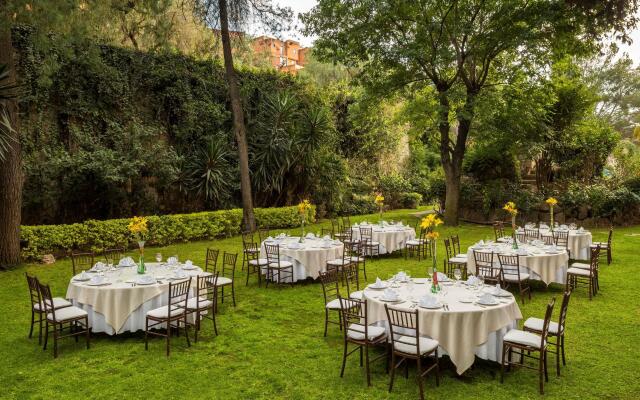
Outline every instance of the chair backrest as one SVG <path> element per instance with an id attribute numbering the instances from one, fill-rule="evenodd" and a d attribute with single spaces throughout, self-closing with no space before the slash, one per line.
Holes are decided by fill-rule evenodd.
<path id="1" fill-rule="evenodd" d="M 372 241 L 373 228 L 371 227 L 361 227 L 359 228 L 360 232 L 360 239 L 364 241 L 368 242 Z"/>
<path id="2" fill-rule="evenodd" d="M 341 238 L 343 242 L 352 242 L 353 240 L 353 231 L 351 227 L 344 227 L 343 231 L 340 233 L 342 233 Z"/>
<path id="3" fill-rule="evenodd" d="M 331 223 L 334 236 L 337 233 L 341 233 L 343 229 L 338 219 L 337 218 L 333 218 L 332 220 L 331 218 Z"/>
<path id="4" fill-rule="evenodd" d="M 543 324 L 541 338 L 541 342 L 540 349 L 544 348 L 544 344 L 546 343 L 548 335 L 549 326 L 555 302 L 555 298 L 552 298 L 550 302 L 548 303 Z"/>
<path id="5" fill-rule="evenodd" d="M 122 248 L 114 248 L 105 250 L 103 255 L 107 264 L 111 264 L 116 265 L 124 256 L 125 250 L 122 246 Z"/>
<path id="6" fill-rule="evenodd" d="M 494 253 L 490 252 L 478 251 L 474 250 L 473 253 L 476 266 L 476 275 L 481 276 L 485 276 L 494 277 L 494 264 L 493 266 L 494 258 Z"/>
<path id="7" fill-rule="evenodd" d="M 260 258 L 260 248 L 257 243 L 249 243 L 244 249 L 246 250 L 245 255 L 247 258 L 247 260 L 255 260 L 259 258 Z"/>
<path id="8" fill-rule="evenodd" d="M 420 354 L 419 315 L 417 309 L 410 311 L 402 309 L 391 308 L 385 303 L 385 309 L 389 326 L 389 330 L 393 349 L 396 351 L 396 347 L 399 343 L 404 346 L 415 347 L 417 351 L 410 353 L 406 353 L 413 355 Z"/>
<path id="9" fill-rule="evenodd" d="M 568 248 L 569 242 L 569 232 L 567 231 L 555 231 L 553 232 L 554 244 L 557 246 L 565 248 Z"/>
<path id="10" fill-rule="evenodd" d="M 599 244 L 592 248 L 591 247 L 590 266 L 590 274 L 593 276 L 598 269 L 599 263 L 599 258 L 601 250 L 601 248 Z"/>
<path id="11" fill-rule="evenodd" d="M 73 274 L 76 275 L 83 270 L 88 270 L 92 268 L 94 264 L 94 252 L 86 252 L 84 253 L 72 253 L 71 256 L 72 262 Z"/>
<path id="12" fill-rule="evenodd" d="M 268 227 L 264 227 L 266 228 L 259 228 L 258 231 L 260 242 L 262 242 L 270 236 L 270 231 Z"/>
<path id="13" fill-rule="evenodd" d="M 38 281 L 38 287 L 40 294 L 42 308 L 40 309 L 46 314 L 51 313 L 53 318 L 52 319 L 54 322 L 57 321 L 55 313 L 55 309 L 53 301 L 53 298 L 50 287 L 51 286 L 43 284 Z"/>
<path id="14" fill-rule="evenodd" d="M 219 254 L 219 250 L 215 249 L 207 248 L 206 254 L 205 265 L 205 271 L 216 271 L 217 269 L 217 261 Z"/>
<path id="15" fill-rule="evenodd" d="M 229 278 L 233 280 L 234 278 L 237 260 L 238 254 L 236 253 L 230 253 L 224 252 L 223 255 L 222 272 L 218 275 Z"/>
<path id="16" fill-rule="evenodd" d="M 39 282 L 36 276 L 31 276 L 25 272 L 25 275 L 27 280 L 32 308 L 33 308 L 37 303 L 42 311 L 42 303 L 41 296 L 39 288 Z"/>
<path id="17" fill-rule="evenodd" d="M 567 312 L 571 294 L 571 290 L 568 290 L 564 292 L 563 299 L 561 306 L 558 323 L 559 327 L 558 333 L 560 333 L 564 332 Z"/>
<path id="18" fill-rule="evenodd" d="M 451 239 L 452 249 L 454 253 L 454 256 L 461 253 L 460 241 L 459 236 L 458 234 L 454 235 L 453 235 L 449 238 Z"/>
<path id="19" fill-rule="evenodd" d="M 610 228 L 607 241 L 609 248 L 611 248 L 612 240 L 613 231 L 613 227 L 610 227 Z"/>
<path id="20" fill-rule="evenodd" d="M 556 241 L 554 237 L 552 236 L 546 235 L 542 235 L 542 239 L 545 245 L 554 245 Z"/>
<path id="21" fill-rule="evenodd" d="M 242 235 L 243 249 L 245 249 L 251 244 L 255 243 L 254 240 L 254 233 L 249 231 L 245 231 L 241 233 L 243 234 Z"/>
<path id="22" fill-rule="evenodd" d="M 540 238 L 540 230 L 537 228 L 525 228 L 525 240 L 536 240 Z"/>
<path id="23" fill-rule="evenodd" d="M 334 230 L 329 228 L 321 228 L 321 236 L 323 237 L 326 235 L 330 236 L 332 239 L 334 236 Z"/>
<path id="24" fill-rule="evenodd" d="M 343 216 L 342 219 L 343 230 L 344 229 L 348 228 L 346 227 L 351 227 L 350 217 L 348 216 Z"/>
<path id="25" fill-rule="evenodd" d="M 266 244 L 264 245 L 268 263 L 271 264 L 276 263 L 279 267 L 280 263 L 280 254 L 279 252 L 280 248 L 279 244 L 268 244 L 264 243 Z"/>
<path id="26" fill-rule="evenodd" d="M 499 264 L 500 262 L 500 268 L 501 280 L 503 281 L 507 280 L 520 282 L 521 279 L 520 274 L 519 256 L 517 255 L 509 256 L 511 255 L 506 255 L 498 254 Z"/>
<path id="27" fill-rule="evenodd" d="M 347 288 L 347 293 L 350 294 L 355 291 L 359 291 L 359 279 L 358 268 L 357 264 L 353 263 L 343 267 L 342 271 L 345 281 Z"/>
<path id="28" fill-rule="evenodd" d="M 524 243 L 527 241 L 527 237 L 525 233 L 523 232 L 516 232 L 515 235 L 515 237 L 519 242 Z"/>
<path id="29" fill-rule="evenodd" d="M 447 256 L 447 259 L 449 259 L 453 257 L 455 255 L 451 245 L 450 240 L 449 238 L 446 238 L 442 241 L 444 241 L 445 248 Z"/>
<path id="30" fill-rule="evenodd" d="M 168 317 L 171 318 L 171 315 L 181 314 L 184 313 L 187 307 L 187 301 L 189 297 L 190 285 L 191 285 L 192 277 L 190 277 L 186 280 L 181 282 L 176 283 L 170 282 L 169 285 L 169 289 L 167 293 L 168 299 Z"/>
<path id="31" fill-rule="evenodd" d="M 501 221 L 494 221 L 493 224 L 495 239 L 497 241 L 501 238 L 505 236 L 504 229 L 504 223 Z"/>
<path id="32" fill-rule="evenodd" d="M 349 340 L 353 341 L 348 334 L 352 332 L 357 334 L 355 336 L 364 334 L 364 338 L 356 342 L 363 342 L 367 341 L 369 337 L 368 332 L 369 326 L 367 308 L 367 301 L 365 300 L 354 299 L 339 297 L 341 305 L 341 316 L 344 328 L 343 331 L 345 340 Z"/>
<path id="33" fill-rule="evenodd" d="M 325 303 L 326 304 L 333 300 L 340 298 L 339 282 L 337 270 L 333 269 L 325 272 L 320 272 L 320 279 L 322 286 Z"/>
<path id="34" fill-rule="evenodd" d="M 217 289 L 216 291 L 217 281 L 219 276 L 219 272 L 215 272 L 214 274 L 202 275 L 197 276 L 196 287 L 196 307 L 200 310 L 200 303 L 208 300 L 215 304 L 216 304 Z"/>

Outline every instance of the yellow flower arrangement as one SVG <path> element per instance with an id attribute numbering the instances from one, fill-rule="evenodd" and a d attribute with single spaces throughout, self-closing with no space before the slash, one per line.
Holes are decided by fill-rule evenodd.
<path id="1" fill-rule="evenodd" d="M 425 237 L 430 240 L 435 240 L 439 238 L 439 232 L 435 231 L 430 231 L 432 232 L 427 233 Z"/>
<path id="2" fill-rule="evenodd" d="M 517 215 L 518 211 L 514 202 L 510 201 L 503 206 L 503 210 L 507 211 L 511 216 L 513 216 Z"/>
<path id="3" fill-rule="evenodd" d="M 436 214 L 429 214 L 421 220 L 421 228 L 431 230 L 435 227 L 442 224 L 444 222 L 439 218 L 438 218 Z"/>
<path id="4" fill-rule="evenodd" d="M 146 240 L 146 236 L 148 232 L 148 225 L 147 227 L 148 219 L 145 217 L 133 217 L 128 225 L 128 229 L 133 235 L 137 241 L 142 241 Z"/>
<path id="5" fill-rule="evenodd" d="M 549 197 L 545 202 L 551 207 L 557 205 L 558 201 L 553 197 Z"/>
<path id="6" fill-rule="evenodd" d="M 557 205 L 558 201 L 554 197 L 550 197 L 544 202 L 549 205 L 550 209 L 550 228 L 553 233 L 554 225 L 554 206 Z"/>
<path id="7" fill-rule="evenodd" d="M 384 204 L 384 196 L 381 195 L 383 194 L 376 194 L 376 196 L 374 200 L 374 203 L 380 207 L 382 207 Z"/>
<path id="8" fill-rule="evenodd" d="M 304 215 L 306 216 L 308 210 L 311 209 L 312 206 L 309 200 L 305 199 L 298 204 L 298 212 L 300 215 Z"/>

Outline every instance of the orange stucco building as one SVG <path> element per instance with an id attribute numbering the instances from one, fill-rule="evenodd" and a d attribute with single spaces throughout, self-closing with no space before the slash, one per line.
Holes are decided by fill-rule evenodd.
<path id="1" fill-rule="evenodd" d="M 268 57 L 271 64 L 278 70 L 295 74 L 304 67 L 306 53 L 307 49 L 301 48 L 299 42 L 292 40 L 287 40 L 283 41 L 276 38 L 265 36 L 261 36 L 254 39 L 252 43 L 255 52 L 264 54 Z"/>

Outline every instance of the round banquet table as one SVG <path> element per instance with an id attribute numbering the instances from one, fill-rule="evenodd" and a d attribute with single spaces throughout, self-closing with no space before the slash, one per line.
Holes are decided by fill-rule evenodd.
<path id="1" fill-rule="evenodd" d="M 135 283 L 137 276 L 136 267 L 117 267 L 115 271 L 105 271 L 105 284 L 98 286 L 91 286 L 86 282 L 75 281 L 75 277 L 71 279 L 67 291 L 66 298 L 71 300 L 74 305 L 83 309 L 88 312 L 89 323 L 93 332 L 104 332 L 110 335 L 136 331 L 145 329 L 146 313 L 153 309 L 167 305 L 167 293 L 169 286 L 169 279 L 177 268 L 155 263 L 146 263 L 147 274 L 153 276 L 162 282 L 146 285 Z M 195 277 L 204 273 L 201 268 L 196 267 L 192 270 L 185 270 L 186 275 L 193 277 L 191 292 L 195 292 Z M 185 279 L 177 279 L 172 282 L 179 282 Z"/>
<path id="2" fill-rule="evenodd" d="M 344 247 L 343 243 L 336 240 L 332 240 L 328 242 L 321 238 L 305 238 L 303 243 L 299 243 L 300 237 L 293 237 L 289 236 L 283 238 L 267 239 L 261 243 L 260 258 L 267 259 L 265 244 L 279 244 L 280 261 L 290 261 L 293 265 L 293 277 L 294 281 L 303 280 L 309 277 L 314 279 L 318 278 L 321 272 L 326 272 L 326 265 L 327 261 L 338 259 L 342 258 Z"/>
<path id="3" fill-rule="evenodd" d="M 476 356 L 483 359 L 500 362 L 502 353 L 502 339 L 509 330 L 517 328 L 517 321 L 522 319 L 522 314 L 513 296 L 496 298 L 501 302 L 493 306 L 482 306 L 475 303 L 463 303 L 459 301 L 466 298 L 476 299 L 480 291 L 474 291 L 464 283 L 454 284 L 441 284 L 443 289 L 437 296 L 439 301 L 447 304 L 449 310 L 439 309 L 427 309 L 417 306 L 415 302 L 430 292 L 430 280 L 422 279 L 424 283 L 402 284 L 394 289 L 399 295 L 400 300 L 396 302 L 386 302 L 380 299 L 384 291 L 365 288 L 364 295 L 367 300 L 368 322 L 386 326 L 387 318 L 384 305 L 394 308 L 411 310 L 414 308 L 419 310 L 419 330 L 421 336 L 427 336 L 437 340 L 440 345 L 438 351 L 440 355 L 448 354 L 452 362 L 456 367 L 456 373 L 461 374 L 473 365 Z M 490 289 L 487 285 L 482 291 Z"/>
<path id="4" fill-rule="evenodd" d="M 521 272 L 530 273 L 530 280 L 539 280 L 543 282 L 547 285 L 554 283 L 565 284 L 569 258 L 566 250 L 559 248 L 552 253 L 548 246 L 535 246 L 527 244 L 519 244 L 518 246 L 521 251 L 526 251 L 526 255 L 522 253 L 519 258 Z M 473 251 L 486 252 L 494 252 L 494 267 L 499 268 L 500 264 L 497 254 L 516 255 L 510 244 L 502 243 L 496 243 L 488 245 L 476 245 L 469 248 L 467 254 L 467 269 L 469 273 L 476 274 L 476 266 Z"/>
<path id="5" fill-rule="evenodd" d="M 354 225 L 352 228 L 352 236 L 354 240 L 360 240 L 360 228 L 372 228 L 372 241 L 380 243 L 380 254 L 384 254 L 391 253 L 398 250 L 403 250 L 407 241 L 416 238 L 416 233 L 414 228 L 402 225 L 390 224 L 385 224 L 382 228 L 379 224 L 373 225 L 365 224 L 363 225 Z"/>
<path id="6" fill-rule="evenodd" d="M 590 258 L 590 247 L 592 243 L 592 236 L 591 232 L 585 230 L 581 231 L 577 230 L 569 230 L 568 239 L 568 247 L 570 251 L 572 259 L 586 260 Z M 540 229 L 540 234 L 543 236 L 553 236 L 553 233 L 548 229 Z"/>

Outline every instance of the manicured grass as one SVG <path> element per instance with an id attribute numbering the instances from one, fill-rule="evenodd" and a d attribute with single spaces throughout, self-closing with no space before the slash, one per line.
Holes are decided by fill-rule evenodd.
<path id="1" fill-rule="evenodd" d="M 30 308 L 24 271 L 28 272 L 51 284 L 55 295 L 64 296 L 71 273 L 70 259 L 63 259 L 50 266 L 30 264 L 0 275 L 0 353 L 2 358 L 0 398 L 187 398 L 234 399 L 418 399 L 418 389 L 414 379 L 397 378 L 392 394 L 387 392 L 388 378 L 381 363 L 373 366 L 372 387 L 367 387 L 356 356 L 348 362 L 344 379 L 339 377 L 343 336 L 336 326 L 330 326 L 328 338 L 322 337 L 324 312 L 320 283 L 299 283 L 293 288 L 259 288 L 254 280 L 247 288 L 238 264 L 236 309 L 225 303 L 218 317 L 219 336 L 214 338 L 210 323 L 205 324 L 200 341 L 188 349 L 182 337 L 174 340 L 171 357 L 166 359 L 162 339 L 152 339 L 149 351 L 145 351 L 142 332 L 118 336 L 94 335 L 90 351 L 68 338 L 61 343 L 59 358 L 54 360 L 51 349 L 45 352 L 37 345 L 37 338 L 28 339 Z M 545 397 L 551 399 L 631 399 L 640 397 L 640 299 L 637 274 L 640 263 L 637 252 L 640 244 L 640 227 L 617 229 L 614 236 L 614 262 L 601 267 L 601 292 L 590 302 L 585 289 L 580 288 L 572 295 L 567 324 L 567 365 L 558 379 L 551 362 L 549 382 L 545 387 Z M 437 389 L 432 376 L 425 381 L 426 399 L 490 398 L 495 399 L 538 398 L 536 371 L 516 370 L 506 376 L 504 385 L 499 383 L 499 364 L 477 360 L 475 367 L 457 378 L 451 364 L 445 358 L 443 378 Z M 214 241 L 190 243 L 147 250 L 150 255 L 160 250 L 165 256 L 175 254 L 203 266 L 206 246 L 237 252 L 241 250 L 240 237 Z M 367 262 L 369 282 L 402 269 L 414 276 L 424 276 L 427 263 L 405 259 L 397 254 Z M 559 307 L 563 288 L 537 285 L 533 291 L 533 301 L 521 307 L 524 317 L 542 316 L 548 299 L 555 296 Z M 457 228 L 440 228 L 442 235 L 459 233 L 464 248 L 478 240 L 493 236 L 491 227 L 464 225 Z M 408 218 L 409 209 L 385 214 L 386 219 Z M 605 229 L 594 229 L 596 240 L 605 240 Z M 439 263 L 442 258 L 443 246 L 439 246 Z M 318 232 L 321 224 L 309 228 Z"/>

